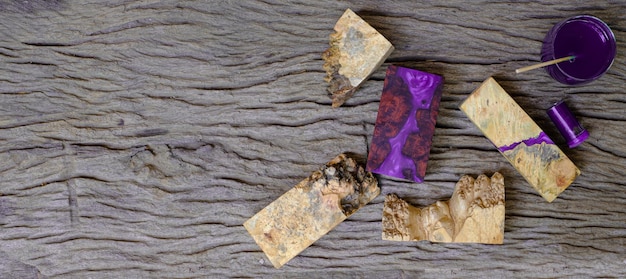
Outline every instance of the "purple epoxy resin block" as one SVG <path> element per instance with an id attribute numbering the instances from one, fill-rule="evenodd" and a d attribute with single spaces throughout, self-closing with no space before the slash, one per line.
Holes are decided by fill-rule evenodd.
<path id="1" fill-rule="evenodd" d="M 385 80 L 373 136 L 367 162 L 367 171 L 397 178 L 419 182 L 423 182 L 432 142 L 440 100 L 442 94 L 443 78 L 437 75 L 392 65 L 388 67 Z"/>

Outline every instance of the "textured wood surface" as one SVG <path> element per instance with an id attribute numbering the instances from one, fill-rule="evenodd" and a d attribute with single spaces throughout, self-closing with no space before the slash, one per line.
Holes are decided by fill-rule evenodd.
<path id="1" fill-rule="evenodd" d="M 455 186 L 454 192 L 449 200 L 439 201 L 426 207 L 418 208 L 411 205 L 394 194 L 388 194 L 385 198 L 382 222 L 382 236 L 383 240 L 400 241 L 418 241 L 427 240 L 433 242 L 477 243 L 492 244 L 503 244 L 504 236 L 505 204 L 505 185 L 503 176 L 496 171 L 491 178 L 483 174 L 475 178 L 469 175 L 462 176 Z"/>
<path id="2" fill-rule="evenodd" d="M 573 182 L 581 173 L 576 166 L 535 122 L 493 78 L 489 78 L 477 88 L 459 107 L 513 166 L 542 197 L 551 202 Z"/>
<path id="3" fill-rule="evenodd" d="M 625 50 L 626 46 L 626 2 L 622 1 L 389 1 L 165 1 L 34 1 L 0 1 L 0 278 L 91 278 L 324 277 L 372 278 L 435 277 L 553 277 L 626 276 L 626 82 Z M 373 130 L 386 66 L 394 64 L 442 75 L 446 79 L 425 182 L 417 184 L 380 179 L 382 194 L 279 270 L 274 268 L 241 224 L 337 154 L 350 151 L 365 158 Z M 500 171 L 506 180 L 505 240 L 503 245 L 410 243 L 381 241 L 381 218 L 384 195 L 393 192 L 417 207 L 450 197 L 456 182 L 463 174 L 475 175 Z M 457 107 L 489 75 L 493 75 L 504 88 L 563 149 L 581 170 L 581 176 L 552 203 L 545 202 Z M 606 75 L 591 84 L 573 87 L 556 83 L 542 70 L 516 75 L 514 69 L 538 62 L 543 35 L 558 21 L 577 14 L 594 14 L 607 22 L 616 34 L 618 51 L 616 61 Z M 396 48 L 384 65 L 341 108 L 331 109 L 321 58 L 334 24 L 347 7 L 352 9 L 385 36 Z M 544 111 L 553 103 L 564 98 L 591 136 L 584 144 L 569 150 Z"/>

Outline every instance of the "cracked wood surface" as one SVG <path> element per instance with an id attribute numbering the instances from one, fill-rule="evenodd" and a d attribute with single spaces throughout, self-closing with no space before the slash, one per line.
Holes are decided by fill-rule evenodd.
<path id="1" fill-rule="evenodd" d="M 543 35 L 558 21 L 577 14 L 592 14 L 605 20 L 614 31 L 619 51 L 626 49 L 626 3 L 622 1 L 493 1 L 466 3 L 462 1 L 313 1 L 34 1 L 0 1 L 0 278 L 85 278 L 321 277 L 555 277 L 626 276 L 626 184 L 623 177 L 626 166 L 626 68 L 620 51 L 609 73 L 590 84 L 576 87 L 557 84 L 542 69 L 517 75 L 514 69 L 538 62 Z M 423 185 L 380 178 L 382 194 L 278 270 L 273 267 L 241 224 L 339 152 L 353 152 L 365 158 L 373 130 L 386 67 L 393 64 L 442 75 L 446 79 L 426 177 Z M 582 171 L 582 175 L 552 203 L 545 202 L 457 107 L 490 74 L 562 148 L 566 146 L 544 111 L 563 97 L 591 136 L 581 147 L 563 150 Z M 418 207 L 449 197 L 462 174 L 503 173 L 507 185 L 504 245 L 408 243 L 380 240 L 383 197 L 390 192 Z M 387 38 L 396 48 L 380 69 L 340 108 L 331 109 L 321 58 L 334 24 L 349 7 Z"/>

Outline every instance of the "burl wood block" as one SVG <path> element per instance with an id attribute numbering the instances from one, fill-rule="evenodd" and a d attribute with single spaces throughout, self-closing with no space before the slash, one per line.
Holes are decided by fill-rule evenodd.
<path id="1" fill-rule="evenodd" d="M 275 267 L 279 268 L 286 263 L 374 198 L 379 195 L 380 191 L 377 181 L 373 175 L 357 164 L 355 160 L 344 154 L 340 154 L 318 170 L 245 222 L 244 226 L 264 252 Z"/>
<path id="2" fill-rule="evenodd" d="M 348 99 L 352 96 L 362 83 L 381 65 L 394 49 L 391 43 L 376 30 L 352 11 L 348 8 L 334 26 L 334 33 L 330 35 L 330 47 L 323 53 L 322 57 L 325 61 L 323 67 L 327 73 L 325 80 L 330 83 L 328 90 L 331 98 L 333 107 L 339 107 Z"/>
<path id="3" fill-rule="evenodd" d="M 502 244 L 504 239 L 505 200 L 504 191 L 504 180 L 502 175 L 496 172 L 490 179 L 485 175 L 480 175 L 476 180 L 468 175 L 463 176 L 457 183 L 453 195 L 449 201 L 439 201 L 434 204 L 424 208 L 417 208 L 400 199 L 394 194 L 386 195 L 383 211 L 383 229 L 382 236 L 383 240 L 402 241 L 416 241 L 427 240 L 433 242 L 466 242 L 492 244 Z"/>
<path id="4" fill-rule="evenodd" d="M 461 104 L 460 108 L 518 171 L 547 201 L 551 202 L 574 181 L 580 172 L 570 159 L 564 154 L 519 105 L 515 102 L 493 78 L 489 78 L 478 88 Z"/>
<path id="5" fill-rule="evenodd" d="M 425 174 L 433 137 L 443 85 L 443 78 L 437 75 L 397 66 L 388 66 L 376 122 L 367 163 L 367 170 L 376 173 L 402 179 L 410 180 L 416 182 L 422 182 Z"/>

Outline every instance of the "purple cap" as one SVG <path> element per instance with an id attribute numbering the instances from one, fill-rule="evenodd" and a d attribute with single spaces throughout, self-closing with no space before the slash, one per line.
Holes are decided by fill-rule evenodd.
<path id="1" fill-rule="evenodd" d="M 570 149 L 579 145 L 583 142 L 589 137 L 589 133 L 581 126 L 567 106 L 563 101 L 559 101 L 547 110 L 548 115 L 567 142 Z"/>

